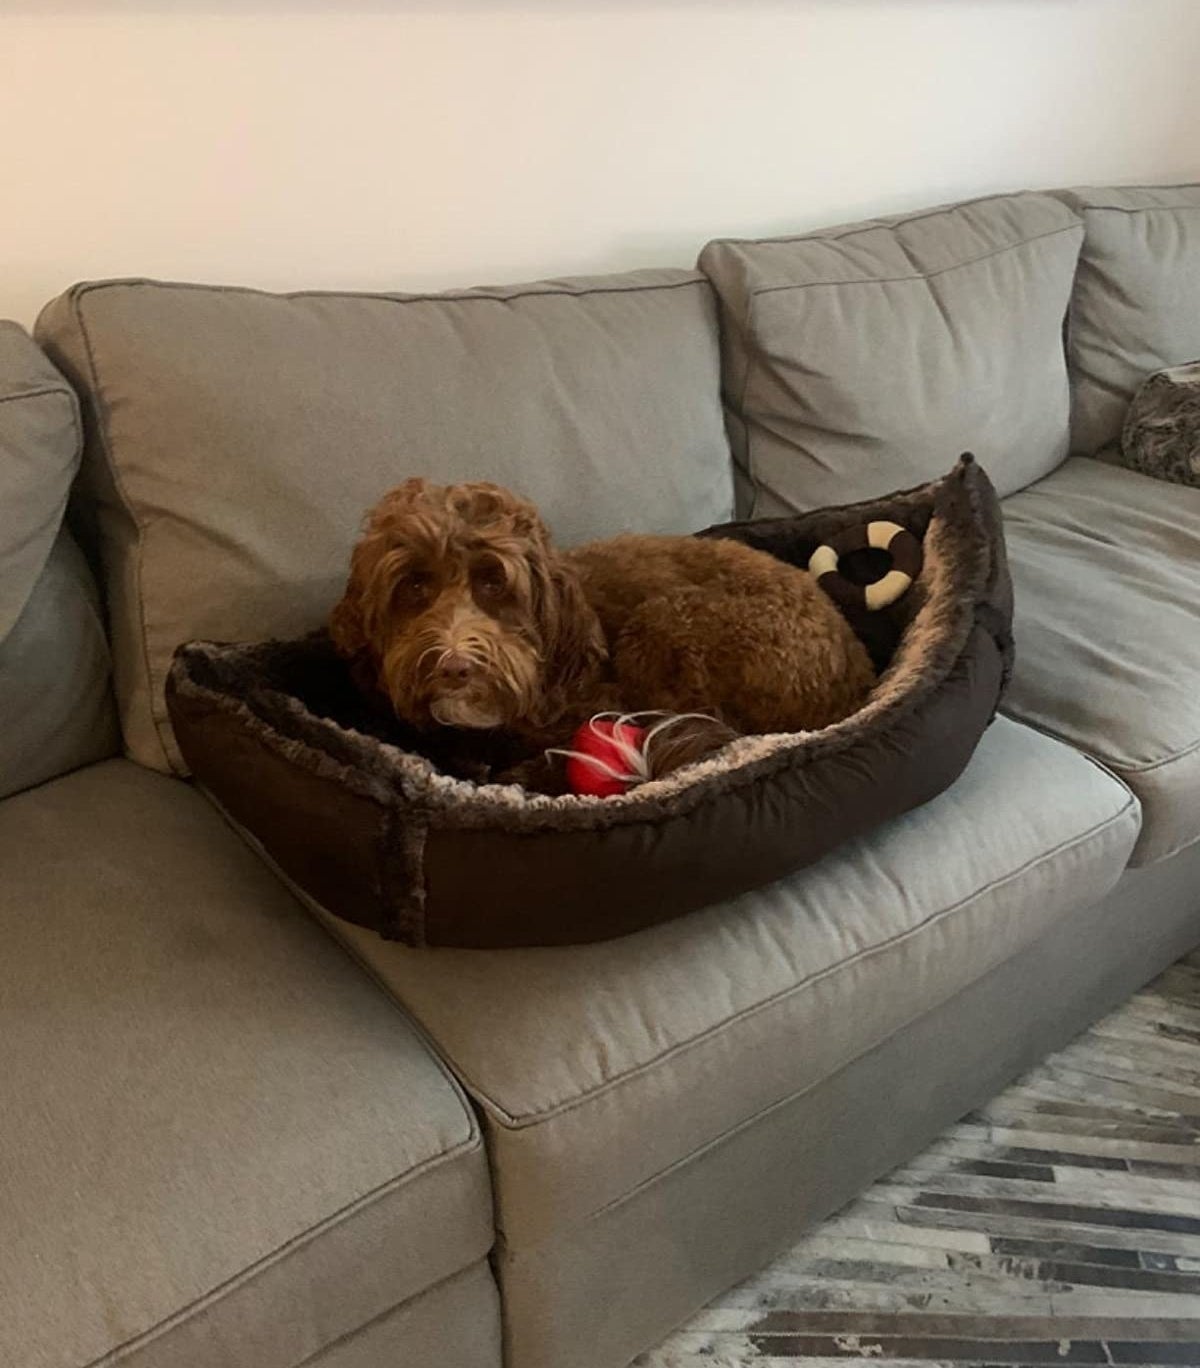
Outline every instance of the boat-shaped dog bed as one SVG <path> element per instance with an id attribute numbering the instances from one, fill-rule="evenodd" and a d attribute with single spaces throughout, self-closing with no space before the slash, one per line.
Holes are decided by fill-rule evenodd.
<path id="1" fill-rule="evenodd" d="M 743 737 L 704 761 L 615 797 L 551 796 L 450 777 L 368 716 L 325 636 L 252 645 L 192 643 L 178 650 L 168 684 L 169 707 L 182 752 L 198 782 L 304 894 L 341 917 L 413 946 L 504 947 L 590 942 L 629 933 L 779 879 L 874 826 L 935 796 L 961 773 L 998 706 L 1011 666 L 1011 593 L 997 499 L 984 472 L 966 456 L 945 479 L 871 503 L 711 529 L 702 535 L 736 538 L 804 567 L 816 550 L 875 520 L 897 523 L 921 543 L 923 567 L 906 595 L 874 613 L 846 594 L 842 607 L 882 671 L 863 709 L 821 732 Z"/>

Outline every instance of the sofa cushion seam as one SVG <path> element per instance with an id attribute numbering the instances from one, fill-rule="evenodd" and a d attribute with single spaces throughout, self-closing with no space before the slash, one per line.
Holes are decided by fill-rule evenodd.
<path id="1" fill-rule="evenodd" d="M 1126 800 L 1121 807 L 1087 830 L 1027 860 L 1019 866 L 975 889 L 953 903 L 938 909 L 916 925 L 816 972 L 761 1001 L 751 1005 L 622 1073 L 574 1097 L 537 1112 L 513 1113 L 503 1108 L 472 1080 L 465 1070 L 454 1066 L 467 1088 L 508 1129 L 515 1131 L 526 1129 L 556 1118 L 591 1102 L 594 1098 L 611 1091 L 719 1035 L 733 1025 L 768 1010 L 849 966 L 874 957 L 907 940 L 986 894 L 1004 886 L 1036 867 L 1095 838 L 1121 822 L 1129 812 L 1138 809 L 1138 800 L 1125 785 L 1120 784 Z"/>
<path id="2" fill-rule="evenodd" d="M 1010 700 L 1000 708 L 1002 713 L 1023 725 L 1031 726 L 1039 732 L 1056 740 L 1102 765 L 1106 771 L 1113 771 L 1118 778 L 1122 775 L 1143 775 L 1165 768 L 1200 751 L 1200 738 L 1179 750 L 1155 760 L 1142 762 L 1124 761 L 1088 746 L 1086 742 L 1071 737 L 1050 725 L 1032 717 L 1024 715 Z"/>
<path id="3" fill-rule="evenodd" d="M 108 1350 L 88 1364 L 87 1368 L 108 1368 L 131 1350 L 160 1339 L 204 1309 L 217 1305 L 231 1294 L 249 1283 L 294 1251 L 397 1192 L 440 1168 L 482 1148 L 481 1135 L 474 1134 L 453 1148 L 428 1157 L 415 1166 L 375 1187 L 256 1259 L 252 1264 L 193 1299 L 158 1322 Z"/>
<path id="4" fill-rule="evenodd" d="M 67 384 L 50 383 L 31 390 L 0 394 L 0 404 L 58 396 L 66 398 L 73 408 L 74 393 Z"/>
<path id="5" fill-rule="evenodd" d="M 1114 767 L 1118 767 L 1126 773 L 1136 775 L 1147 774 L 1166 767 L 1180 760 L 1184 760 L 1200 750 L 1200 738 L 1181 749 L 1154 761 L 1130 763 L 1118 762 L 1114 760 L 1110 762 Z"/>
<path id="6" fill-rule="evenodd" d="M 1072 216 L 1076 225 L 1082 224 L 1080 217 L 1074 208 L 1049 192 L 1040 191 L 994 192 L 993 193 L 899 217 L 890 222 L 880 219 L 848 226 L 840 231 L 824 231 L 820 230 L 781 237 L 757 238 L 729 238 L 716 240 L 716 245 L 747 246 L 766 246 L 810 241 L 819 242 L 839 242 L 851 237 L 879 231 L 894 231 L 910 224 L 924 222 L 940 217 L 948 217 L 963 209 L 983 204 L 1013 201 L 1027 195 L 1039 197 L 1046 204 L 1052 203 Z"/>
<path id="7" fill-rule="evenodd" d="M 0 396 L 0 404 L 47 398 L 60 397 L 67 401 L 67 405 L 71 415 L 71 423 L 74 442 L 73 460 L 76 466 L 76 470 L 72 470 L 72 484 L 82 454 L 84 441 L 78 395 L 66 381 L 59 383 L 51 383 L 31 391 Z"/>
<path id="8" fill-rule="evenodd" d="M 353 301 L 366 300 L 399 305 L 426 303 L 507 303 L 521 300 L 547 298 L 584 298 L 594 295 L 618 295 L 663 292 L 700 285 L 712 288 L 704 273 L 696 271 L 679 280 L 653 284 L 596 286 L 581 290 L 527 288 L 504 294 L 481 287 L 479 293 L 448 291 L 410 294 L 363 291 L 316 290 L 279 292 L 248 286 L 223 285 L 134 277 L 83 283 L 75 288 L 79 298 L 88 293 L 116 289 L 149 289 L 249 296 L 280 300 L 323 299 Z"/>
<path id="9" fill-rule="evenodd" d="M 1164 851 L 1154 853 L 1150 858 L 1141 858 L 1131 859 L 1130 864 L 1131 869 L 1147 868 L 1175 858 L 1183 854 L 1200 843 L 1200 833 L 1183 839 L 1174 844 Z M 1141 853 L 1135 850 L 1135 857 Z"/>
<path id="10" fill-rule="evenodd" d="M 917 283 L 934 279 L 1022 249 L 1065 233 L 1078 234 L 1083 241 L 1083 225 L 1077 221 L 1068 225 L 1004 245 L 986 253 L 931 271 L 899 276 L 807 281 L 753 288 L 751 293 L 755 296 L 815 288 L 838 288 L 860 285 L 884 285 L 896 283 Z"/>
<path id="11" fill-rule="evenodd" d="M 385 1308 L 357 1326 L 346 1331 L 316 1348 L 295 1364 L 293 1368 L 306 1368 L 319 1363 L 321 1356 L 342 1345 L 349 1343 L 396 1313 L 446 1289 L 449 1285 L 474 1273 L 486 1264 L 486 1254 L 480 1258 L 439 1278 L 424 1288 Z"/>
<path id="12" fill-rule="evenodd" d="M 467 1138 L 461 1143 L 482 1142 L 483 1138 L 478 1116 L 459 1080 L 449 1067 L 428 1032 L 365 959 L 361 957 L 347 941 L 334 934 L 314 911 L 325 914 L 320 904 L 291 878 L 266 851 L 255 844 L 256 838 L 234 818 L 206 787 L 192 783 L 193 790 L 208 803 L 230 830 L 256 858 L 260 859 L 296 901 L 297 905 L 344 958 L 357 969 L 364 971 L 379 991 L 385 1006 L 422 1044 L 436 1067 L 439 1079 L 449 1088 L 459 1104 L 467 1125 Z"/>
<path id="13" fill-rule="evenodd" d="M 756 464 L 755 449 L 756 428 L 748 419 L 746 406 L 751 386 L 758 364 L 758 348 L 752 332 L 752 323 L 756 300 L 755 291 L 749 290 L 747 298 L 743 326 L 744 333 L 743 342 L 746 348 L 746 365 L 737 413 L 745 434 L 746 452 L 746 472 L 751 488 L 750 518 L 754 517 L 762 502 L 762 484 Z"/>
<path id="14" fill-rule="evenodd" d="M 92 338 L 85 319 L 82 304 L 86 289 L 78 292 L 71 303 L 83 342 L 92 389 L 95 397 L 97 426 L 102 456 L 118 496 L 137 533 L 137 545 L 134 566 L 134 576 L 137 599 L 137 620 L 140 631 L 140 654 L 147 684 L 147 706 L 155 736 L 169 771 L 179 774 L 163 732 L 164 720 L 159 718 L 156 707 L 154 674 L 151 662 L 144 585 L 144 563 L 146 536 L 146 523 L 126 490 L 122 473 L 114 456 L 108 417 L 108 406 L 100 379 Z M 122 731 L 124 731 L 124 710 L 122 706 Z"/>
<path id="15" fill-rule="evenodd" d="M 634 1187 L 591 1210 L 579 1218 L 583 1222 L 593 1220 L 622 1205 L 676 1170 L 683 1168 L 773 1113 L 798 1101 L 885 1046 L 927 1015 L 953 1001 L 974 985 L 1011 962 L 1028 946 L 1018 947 L 970 982 L 960 985 L 932 1006 L 925 1004 L 910 1016 L 892 1027 L 878 1039 L 866 1045 L 837 1064 L 828 1072 L 782 1097 L 774 1099 L 760 1107 L 751 1115 L 740 1120 L 681 1157 L 638 1182 Z"/>
<path id="16" fill-rule="evenodd" d="M 1189 213 L 1200 212 L 1200 203 L 1184 203 L 1173 205 L 1149 205 L 1137 207 L 1130 207 L 1104 204 L 1083 206 L 1081 211 L 1084 215 L 1091 213 L 1117 213 L 1132 216 L 1157 213 L 1176 214 L 1182 212 Z"/>

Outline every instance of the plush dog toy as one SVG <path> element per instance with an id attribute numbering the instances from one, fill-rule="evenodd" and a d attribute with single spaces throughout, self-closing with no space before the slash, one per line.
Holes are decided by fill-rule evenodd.
<path id="1" fill-rule="evenodd" d="M 901 525 L 887 520 L 877 520 L 849 528 L 818 547 L 809 559 L 808 570 L 821 588 L 843 607 L 877 611 L 891 605 L 906 593 L 920 573 L 923 562 L 922 544 L 914 535 Z M 869 583 L 858 583 L 847 577 L 840 569 L 841 558 L 853 553 L 867 550 L 882 551 L 890 558 L 889 568 L 882 576 Z"/>

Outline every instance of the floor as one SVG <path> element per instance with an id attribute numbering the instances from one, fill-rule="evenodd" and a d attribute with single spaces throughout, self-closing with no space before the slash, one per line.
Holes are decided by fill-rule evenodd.
<path id="1" fill-rule="evenodd" d="M 635 1368 L 811 1368 L 863 1359 L 877 1368 L 935 1368 L 940 1365 L 1119 1364 L 1200 1366 L 1200 955 L 1198 951 L 988 1105 L 963 1120 L 906 1167 L 893 1172 L 757 1276 L 719 1298 L 659 1348 L 638 1358 Z"/>

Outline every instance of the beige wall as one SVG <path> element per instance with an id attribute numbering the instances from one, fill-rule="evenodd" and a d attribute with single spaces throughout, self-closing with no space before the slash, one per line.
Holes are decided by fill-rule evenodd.
<path id="1" fill-rule="evenodd" d="M 133 273 L 290 287 L 423 288 L 691 260 L 704 239 L 718 233 L 771 234 L 1003 188 L 1091 181 L 1200 178 L 1200 4 L 1193 0 L 586 0 L 374 0 L 0 0 L 0 313 L 29 321 L 40 303 L 74 279 Z"/>

